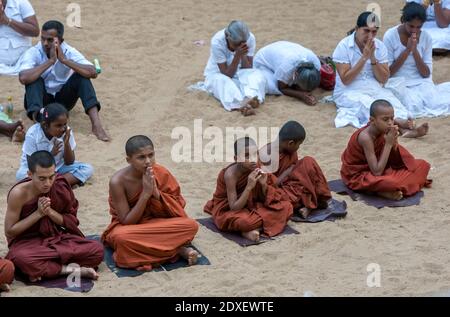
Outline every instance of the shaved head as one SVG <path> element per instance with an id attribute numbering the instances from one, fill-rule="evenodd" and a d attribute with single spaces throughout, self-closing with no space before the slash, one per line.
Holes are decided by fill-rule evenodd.
<path id="1" fill-rule="evenodd" d="M 393 108 L 392 104 L 388 101 L 386 100 L 380 99 L 373 102 L 370 108 L 370 115 L 371 117 L 375 117 L 379 114 L 379 110 L 383 108 L 389 108 L 393 109 Z"/>
<path id="2" fill-rule="evenodd" d="M 151 139 L 146 136 L 142 135 L 138 135 L 130 138 L 127 142 L 125 148 L 127 156 L 131 157 L 133 155 L 138 152 L 142 148 L 150 146 L 150 147 L 154 148 L 153 141 L 152 143 Z"/>

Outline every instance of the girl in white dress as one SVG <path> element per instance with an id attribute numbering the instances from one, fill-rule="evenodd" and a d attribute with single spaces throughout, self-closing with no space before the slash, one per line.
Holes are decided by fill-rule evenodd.
<path id="1" fill-rule="evenodd" d="M 426 20 L 426 11 L 422 5 L 413 2 L 407 4 L 404 8 L 401 20 L 402 24 L 389 29 L 384 36 L 384 42 L 387 48 L 391 77 L 385 87 L 390 89 L 406 107 L 409 113 L 415 117 L 432 117 L 450 114 L 450 83 L 446 83 L 438 85 L 434 85 L 432 78 L 433 65 L 432 62 L 432 39 L 426 30 L 421 30 Z"/>
<path id="2" fill-rule="evenodd" d="M 245 116 L 255 114 L 254 108 L 256 108 L 265 100 L 266 81 L 264 75 L 258 70 L 253 68 L 253 57 L 255 53 L 256 43 L 254 35 L 250 33 L 246 24 L 241 21 L 232 21 L 227 28 L 216 33 L 211 41 L 211 54 L 207 65 L 204 72 L 206 90 L 219 100 L 227 111 L 240 110 Z"/>

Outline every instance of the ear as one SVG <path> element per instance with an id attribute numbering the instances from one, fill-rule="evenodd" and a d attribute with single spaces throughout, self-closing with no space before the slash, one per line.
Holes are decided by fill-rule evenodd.
<path id="1" fill-rule="evenodd" d="M 126 156 L 126 160 L 128 164 L 129 163 L 130 165 L 131 158 L 128 156 Z"/>
<path id="2" fill-rule="evenodd" d="M 27 176 L 30 178 L 31 178 L 33 174 L 29 169 L 27 172 Z"/>

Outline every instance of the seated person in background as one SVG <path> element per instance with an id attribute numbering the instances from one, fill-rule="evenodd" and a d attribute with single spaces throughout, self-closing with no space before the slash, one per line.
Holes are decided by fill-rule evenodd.
<path id="1" fill-rule="evenodd" d="M 32 46 L 31 37 L 39 37 L 39 25 L 33 8 L 28 0 L 0 0 L 0 75 L 18 75 L 20 68 L 22 55 Z"/>
<path id="2" fill-rule="evenodd" d="M 64 39 L 64 25 L 57 21 L 48 21 L 42 26 L 41 41 L 24 54 L 18 80 L 25 86 L 25 107 L 28 117 L 35 121 L 40 109 L 51 103 L 56 102 L 62 104 L 69 112 L 76 104 L 80 98 L 85 112 L 90 118 L 93 132 L 100 141 L 110 141 L 102 126 L 99 115 L 100 105 L 93 86 L 91 80 L 97 77 L 96 68 L 78 51 L 67 44 Z"/>
<path id="3" fill-rule="evenodd" d="M 241 21 L 232 21 L 227 28 L 216 33 L 211 41 L 211 52 L 209 60 L 204 72 L 206 90 L 221 102 L 226 111 L 240 110 L 244 116 L 255 115 L 255 110 L 265 99 L 266 81 L 262 73 L 253 67 L 253 57 L 255 53 L 256 43 L 255 37 L 249 30 L 247 25 Z"/>
<path id="4" fill-rule="evenodd" d="M 310 93 L 319 86 L 321 78 L 320 74 L 321 66 L 321 61 L 312 51 L 298 44 L 286 41 L 278 41 L 262 48 L 256 53 L 254 61 L 254 66 L 262 72 L 266 78 L 267 82 L 267 86 L 266 93 L 270 95 L 284 95 L 296 98 L 304 102 L 308 105 L 313 105 L 317 104 L 317 99 Z"/>

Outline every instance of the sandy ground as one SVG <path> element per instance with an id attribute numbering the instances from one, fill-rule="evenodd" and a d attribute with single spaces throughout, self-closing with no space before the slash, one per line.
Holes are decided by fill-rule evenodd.
<path id="1" fill-rule="evenodd" d="M 278 127 L 291 118 L 305 124 L 308 136 L 300 154 L 315 156 L 329 180 L 339 177 L 340 156 L 353 130 L 349 128 L 336 130 L 333 126 L 335 105 L 326 104 L 310 107 L 287 97 L 269 97 L 256 117 L 243 118 L 239 113 L 226 113 L 213 98 L 199 92 L 189 92 L 186 88 L 200 80 L 209 55 L 209 40 L 213 34 L 234 19 L 246 20 L 256 37 L 258 47 L 282 39 L 298 42 L 320 54 L 331 54 L 337 44 L 354 24 L 359 13 L 365 10 L 368 1 L 232 0 L 227 1 L 207 0 L 134 0 L 130 2 L 115 0 L 78 1 L 82 9 L 82 29 L 67 28 L 65 39 L 91 59 L 99 57 L 104 71 L 94 84 L 103 107 L 102 119 L 113 140 L 107 144 L 97 141 L 90 132 L 90 123 L 79 105 L 71 114 L 71 123 L 78 144 L 77 159 L 95 165 L 95 175 L 88 185 L 75 191 L 80 203 L 79 216 L 84 234 L 100 234 L 110 221 L 107 202 L 109 177 L 118 169 L 125 166 L 124 143 L 133 134 L 148 134 L 155 142 L 158 161 L 169 168 L 178 179 L 188 203 L 187 212 L 193 218 L 203 217 L 202 207 L 215 190 L 216 176 L 225 163 L 174 163 L 169 152 L 177 140 L 171 140 L 172 128 L 183 126 L 193 131 L 194 119 L 203 119 L 203 127 Z M 314 225 L 292 224 L 302 234 L 282 238 L 260 246 L 244 249 L 201 227 L 194 243 L 210 260 L 213 265 L 187 268 L 167 273 L 150 273 L 137 278 L 118 279 L 103 263 L 100 268 L 101 278 L 87 296 L 302 296 L 308 290 L 319 296 L 374 296 L 431 294 L 450 289 L 450 249 L 448 230 L 450 223 L 450 166 L 447 154 L 450 150 L 449 118 L 430 119 L 431 133 L 421 140 L 401 140 L 417 157 L 427 159 L 432 165 L 433 189 L 427 191 L 420 207 L 378 210 L 347 199 L 350 213 L 345 220 Z M 15 183 L 15 172 L 19 165 L 21 146 L 0 138 L 0 232 L 3 228 L 7 191 Z M 1 77 L 0 82 L 0 103 L 11 94 L 16 104 L 15 116 L 24 116 L 22 107 L 23 89 L 17 79 Z M 58 1 L 54 4 L 35 0 L 34 5 L 41 24 L 52 17 L 65 22 L 67 1 Z M 403 1 L 379 0 L 383 18 L 380 38 L 386 29 L 398 23 Z M 73 296 L 80 295 L 59 290 L 28 287 L 16 281 L 9 296 Z M 436 82 L 449 81 L 450 62 L 448 58 L 435 58 L 434 77 Z M 381 266 L 381 288 L 367 288 L 367 265 L 375 262 Z M 0 254 L 4 256 L 8 250 L 3 235 L 0 239 Z M 192 43 L 197 40 L 205 40 L 207 45 L 198 47 Z"/>

